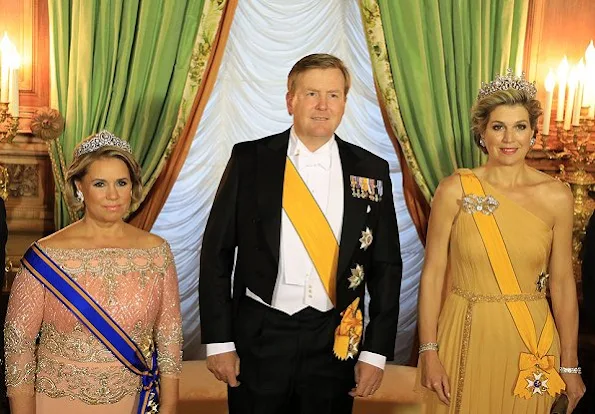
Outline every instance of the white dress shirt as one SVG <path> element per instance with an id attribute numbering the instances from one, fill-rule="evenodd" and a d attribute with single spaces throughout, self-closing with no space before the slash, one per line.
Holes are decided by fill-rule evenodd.
<path id="1" fill-rule="evenodd" d="M 324 286 L 302 242 L 284 210 L 283 209 L 280 233 L 280 251 L 278 275 L 270 306 L 287 314 L 292 315 L 309 306 L 323 312 L 333 309 L 333 305 L 325 290 Z M 338 242 L 341 236 L 344 199 L 343 175 L 337 143 L 334 136 L 321 147 L 312 153 L 299 139 L 291 127 L 290 136 L 287 154 L 324 214 Z M 359 360 L 384 369 L 386 356 L 364 351 L 360 353 Z M 207 344 L 207 356 L 235 350 L 234 342 Z M 262 299 L 247 289 L 247 296 L 268 306 Z"/>

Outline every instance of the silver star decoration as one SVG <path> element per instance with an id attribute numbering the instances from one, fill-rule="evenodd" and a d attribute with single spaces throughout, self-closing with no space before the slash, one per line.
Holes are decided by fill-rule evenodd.
<path id="1" fill-rule="evenodd" d="M 527 388 L 532 389 L 532 394 L 539 394 L 541 395 L 549 388 L 547 384 L 549 380 L 545 377 L 543 373 L 538 373 L 533 373 L 533 378 L 525 378 L 528 383 Z"/>
<path id="2" fill-rule="evenodd" d="M 549 274 L 543 271 L 542 271 L 538 277 L 537 283 L 536 283 L 538 292 L 542 292 L 545 289 L 547 282 L 549 279 Z"/>
<path id="3" fill-rule="evenodd" d="M 350 283 L 349 287 L 350 289 L 354 289 L 358 287 L 362 282 L 364 279 L 364 269 L 362 265 L 356 264 L 356 267 L 351 269 L 351 275 L 348 279 Z"/>
<path id="4" fill-rule="evenodd" d="M 362 236 L 359 240 L 361 244 L 359 249 L 367 250 L 367 248 L 371 245 L 373 241 L 373 237 L 372 232 L 367 226 L 366 230 L 361 232 Z"/>

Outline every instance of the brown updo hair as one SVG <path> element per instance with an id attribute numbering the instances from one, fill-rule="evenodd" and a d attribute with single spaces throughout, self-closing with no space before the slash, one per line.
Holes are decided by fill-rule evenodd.
<path id="1" fill-rule="evenodd" d="M 132 185 L 131 208 L 135 208 L 141 200 L 142 196 L 142 191 L 141 170 L 140 166 L 131 153 L 121 148 L 114 146 L 104 146 L 92 152 L 86 153 L 74 158 L 67 171 L 66 176 L 66 183 L 64 191 L 67 203 L 76 214 L 81 215 L 84 211 L 84 202 L 79 201 L 76 196 L 77 189 L 75 183 L 77 181 L 81 181 L 87 173 L 89 168 L 92 163 L 100 159 L 109 158 L 114 158 L 119 159 L 124 162 L 128 169 Z"/>
<path id="2" fill-rule="evenodd" d="M 530 125 L 535 137 L 537 133 L 537 121 L 539 117 L 543 112 L 539 101 L 529 96 L 525 91 L 514 89 L 509 89 L 495 92 L 479 99 L 471 109 L 471 128 L 475 144 L 487 155 L 487 149 L 480 145 L 481 134 L 485 132 L 491 112 L 497 107 L 501 105 L 507 105 L 511 106 L 520 105 L 524 107 L 528 112 Z"/>

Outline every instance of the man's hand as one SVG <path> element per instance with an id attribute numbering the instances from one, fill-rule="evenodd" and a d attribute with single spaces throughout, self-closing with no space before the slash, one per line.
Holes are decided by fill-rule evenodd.
<path id="1" fill-rule="evenodd" d="M 356 388 L 353 388 L 349 393 L 350 396 L 355 397 L 365 397 L 372 396 L 377 391 L 381 384 L 384 372 L 383 370 L 373 365 L 363 362 L 357 361 L 355 368 L 355 376 Z"/>
<path id="2" fill-rule="evenodd" d="M 240 372 L 240 359 L 235 351 L 232 351 L 219 354 L 213 355 L 207 357 L 207 367 L 214 375 L 218 380 L 226 383 L 232 387 L 236 387 L 241 384 L 236 380 Z"/>

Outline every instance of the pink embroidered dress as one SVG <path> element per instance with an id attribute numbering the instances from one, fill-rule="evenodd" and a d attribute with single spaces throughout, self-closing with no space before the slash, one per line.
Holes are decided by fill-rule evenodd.
<path id="1" fill-rule="evenodd" d="M 36 396 L 36 413 L 88 414 L 95 413 L 136 413 L 141 382 L 139 377 L 123 366 L 111 353 L 52 293 L 48 291 L 27 271 L 22 269 L 17 275 L 11 291 L 5 327 L 6 380 L 9 397 L 21 393 Z M 42 247 L 45 252 L 85 289 L 138 344 L 146 358 L 150 358 L 153 345 L 158 350 L 158 363 L 161 376 L 178 378 L 181 370 L 182 331 L 177 277 L 173 258 L 168 244 L 164 242 L 161 246 L 144 249 L 106 248 L 96 249 L 67 249 Z"/>

